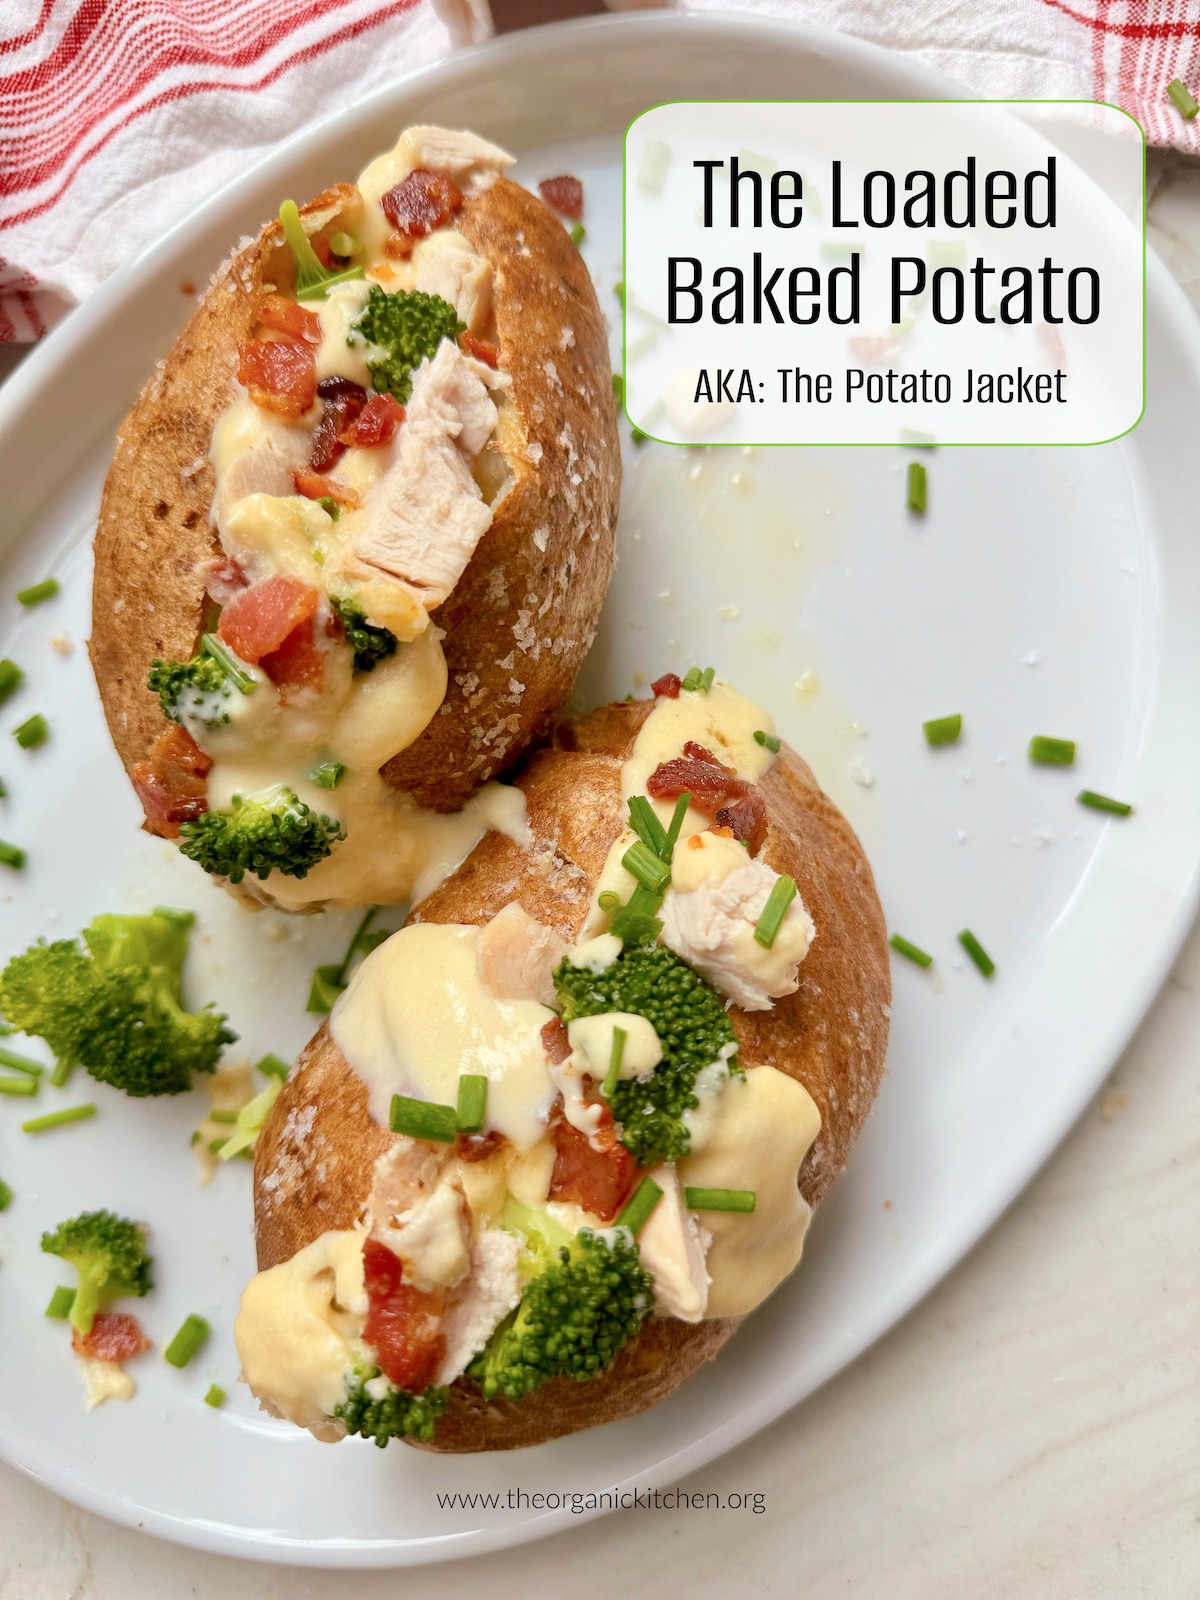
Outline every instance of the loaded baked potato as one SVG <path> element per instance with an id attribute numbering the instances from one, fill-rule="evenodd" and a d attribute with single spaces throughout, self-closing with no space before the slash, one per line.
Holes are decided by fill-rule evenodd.
<path id="1" fill-rule="evenodd" d="M 610 576 L 621 470 L 605 330 L 588 272 L 565 229 L 541 200 L 501 175 L 512 158 L 473 134 L 417 126 L 359 176 L 281 214 L 223 266 L 124 423 L 105 486 L 96 540 L 92 659 L 112 737 L 144 807 L 149 830 L 174 839 L 210 873 L 291 909 L 399 900 L 442 876 L 491 825 L 521 836 L 519 797 L 486 783 L 551 728 L 591 640 Z"/>
<path id="2" fill-rule="evenodd" d="M 520 772 L 530 833 L 524 842 L 491 832 L 395 935 L 369 956 L 288 1079 L 257 1144 L 254 1178 L 259 1273 L 245 1292 L 236 1330 L 244 1376 L 263 1405 L 328 1439 L 351 1432 L 457 1452 L 522 1447 L 642 1411 L 719 1351 L 738 1325 L 798 1264 L 811 1211 L 842 1167 L 881 1082 L 891 996 L 884 923 L 868 865 L 853 832 L 764 713 L 710 673 L 659 679 L 654 700 L 612 705 L 565 726 Z"/>

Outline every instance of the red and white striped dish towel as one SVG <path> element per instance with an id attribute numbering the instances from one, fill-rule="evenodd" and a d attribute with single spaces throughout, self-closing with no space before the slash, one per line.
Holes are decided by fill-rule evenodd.
<path id="1" fill-rule="evenodd" d="M 492 31 L 487 0 L 0 0 L 0 343 L 33 340 L 107 275 L 220 184 L 286 135 L 410 69 Z M 1200 153 L 1200 121 L 1185 123 L 1166 98 L 1166 84 L 1177 75 L 1200 96 L 1200 0 L 862 0 L 685 0 L 695 10 L 746 10 L 830 27 L 905 53 L 990 98 L 1092 97 L 1117 103 L 1140 120 L 1152 142 Z M 609 0 L 621 7 L 647 0 Z"/>

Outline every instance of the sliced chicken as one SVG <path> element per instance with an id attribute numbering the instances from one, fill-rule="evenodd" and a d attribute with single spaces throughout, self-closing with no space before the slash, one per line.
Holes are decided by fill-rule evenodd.
<path id="1" fill-rule="evenodd" d="M 413 257 L 416 290 L 438 296 L 452 305 L 470 333 L 477 334 L 487 325 L 491 316 L 493 275 L 491 264 L 479 256 L 460 233 L 441 229 L 418 244 Z"/>
<path id="2" fill-rule="evenodd" d="M 222 534 L 233 506 L 250 495 L 292 496 L 295 492 L 293 473 L 307 467 L 312 440 L 306 429 L 263 420 L 264 413 L 247 399 L 244 404 L 234 403 L 217 423 L 212 456 L 217 482 L 211 510 L 212 520 Z"/>
<path id="3" fill-rule="evenodd" d="M 552 975 L 569 948 L 560 934 L 539 922 L 515 902 L 503 907 L 480 932 L 476 946 L 476 962 L 479 976 L 498 999 L 516 1000 L 531 999 L 550 1007 L 555 1004 L 555 991 Z"/>
<path id="4" fill-rule="evenodd" d="M 407 130 L 402 140 L 413 157 L 413 164 L 447 174 L 459 181 L 477 176 L 493 176 L 514 163 L 515 158 L 501 148 L 466 130 L 451 130 L 429 125 L 419 125 Z"/>
<path id="5" fill-rule="evenodd" d="M 770 1009 L 773 1001 L 798 990 L 798 970 L 815 935 L 813 923 L 799 896 L 793 899 L 769 950 L 755 940 L 754 931 L 779 875 L 764 862 L 750 859 L 737 841 L 704 832 L 676 850 L 673 862 L 673 880 L 662 905 L 663 942 L 736 1004 L 748 1012 Z"/>
<path id="6" fill-rule="evenodd" d="M 452 592 L 493 517 L 472 475 L 471 466 L 496 426 L 497 411 L 482 373 L 493 374 L 444 340 L 435 356 L 417 369 L 406 421 L 396 435 L 390 463 L 369 492 L 355 546 L 357 558 L 411 585 L 430 611 Z"/>
<path id="7" fill-rule="evenodd" d="M 706 1265 L 706 1252 L 710 1237 L 687 1209 L 676 1169 L 671 1165 L 657 1167 L 649 1174 L 664 1192 L 639 1234 L 637 1241 L 642 1264 L 653 1276 L 655 1284 L 655 1307 L 660 1314 L 675 1317 L 686 1322 L 700 1322 L 706 1310 L 710 1280 Z"/>
<path id="8" fill-rule="evenodd" d="M 471 1244 L 469 1274 L 447 1307 L 440 1329 L 445 1340 L 445 1354 L 434 1380 L 437 1385 L 447 1385 L 462 1373 L 474 1355 L 485 1346 L 498 1324 L 519 1302 L 521 1290 L 517 1264 L 521 1245 L 515 1235 L 498 1229 L 485 1229 L 477 1234 Z"/>

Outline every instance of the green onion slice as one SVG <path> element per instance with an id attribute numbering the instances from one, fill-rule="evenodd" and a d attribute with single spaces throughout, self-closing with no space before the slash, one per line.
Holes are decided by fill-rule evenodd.
<path id="1" fill-rule="evenodd" d="M 1085 789 L 1080 791 L 1076 798 L 1079 803 L 1090 808 L 1117 816 L 1129 816 L 1134 809 L 1131 804 L 1117 800 L 1090 790 Z"/>
<path id="2" fill-rule="evenodd" d="M 46 1317 L 62 1321 L 68 1317 L 73 1306 L 76 1296 L 76 1290 L 69 1286 L 60 1286 L 55 1289 L 47 1306 L 45 1312 Z"/>
<path id="3" fill-rule="evenodd" d="M 4 1212 L 11 1203 L 14 1197 L 14 1191 L 4 1180 L 0 1179 L 0 1212 Z"/>
<path id="4" fill-rule="evenodd" d="M 1179 78 L 1175 78 L 1167 85 L 1167 93 L 1181 115 L 1186 120 L 1192 120 L 1200 110 L 1200 106 L 1188 88 Z"/>
<path id="5" fill-rule="evenodd" d="M 12 731 L 19 746 L 24 749 L 36 749 L 48 739 L 50 730 L 47 719 L 39 713 L 32 716 Z"/>
<path id="6" fill-rule="evenodd" d="M 624 1050 L 627 1039 L 627 1029 L 614 1025 L 609 1066 L 601 1086 L 602 1092 L 606 1099 L 610 1099 L 620 1079 Z"/>
<path id="7" fill-rule="evenodd" d="M 649 1218 L 662 1196 L 663 1190 L 652 1178 L 644 1177 L 615 1220 L 615 1226 L 628 1228 L 635 1238 Z"/>
<path id="8" fill-rule="evenodd" d="M 958 941 L 983 976 L 989 977 L 995 972 L 995 964 L 971 931 L 965 928 L 958 935 Z"/>
<path id="9" fill-rule="evenodd" d="M 645 846 L 661 859 L 669 859 L 665 853 L 666 831 L 647 797 L 639 794 L 631 797 L 628 803 L 631 826 Z"/>
<path id="10" fill-rule="evenodd" d="M 1037 764 L 1063 765 L 1072 765 L 1075 759 L 1076 747 L 1075 741 L 1047 736 L 1036 735 L 1031 738 L 1028 748 L 1028 758 Z"/>
<path id="11" fill-rule="evenodd" d="M 918 462 L 910 462 L 907 467 L 906 496 L 907 509 L 916 513 L 924 513 L 927 509 L 927 477 L 925 464 Z"/>
<path id="12" fill-rule="evenodd" d="M 24 1076 L 16 1077 L 0 1076 L 0 1094 L 18 1097 L 31 1097 L 37 1094 L 39 1087 L 39 1081 L 35 1078 Z"/>
<path id="13" fill-rule="evenodd" d="M 755 929 L 754 938 L 763 948 L 772 948 L 783 920 L 792 901 L 797 895 L 797 887 L 792 877 L 784 875 L 778 878 L 772 889 Z"/>
<path id="14" fill-rule="evenodd" d="M 673 859 L 673 855 L 692 797 L 689 791 L 678 796 L 671 821 L 667 829 L 663 851 L 663 859 L 669 862 Z"/>
<path id="15" fill-rule="evenodd" d="M 334 790 L 339 786 L 347 770 L 343 763 L 332 760 L 326 760 L 313 769 L 311 776 L 312 781 L 319 787 L 329 790 Z"/>
<path id="16" fill-rule="evenodd" d="M 291 1070 L 291 1064 L 274 1054 L 267 1054 L 256 1063 L 256 1071 L 265 1076 L 286 1080 Z"/>
<path id="17" fill-rule="evenodd" d="M 164 1359 L 175 1368 L 183 1368 L 190 1362 L 208 1338 L 211 1330 L 208 1321 L 198 1314 L 189 1314 L 164 1352 Z"/>
<path id="18" fill-rule="evenodd" d="M 16 598 L 21 605 L 29 607 L 54 597 L 60 592 L 60 586 L 57 579 L 49 578 L 17 592 Z"/>
<path id="19" fill-rule="evenodd" d="M 226 1398 L 226 1391 L 218 1385 L 212 1384 L 204 1396 L 204 1404 L 214 1408 L 218 1408 L 224 1405 Z"/>
<path id="20" fill-rule="evenodd" d="M 756 1191 L 719 1188 L 684 1186 L 685 1203 L 689 1210 L 752 1213 L 756 1206 Z"/>
<path id="21" fill-rule="evenodd" d="M 890 947 L 922 968 L 928 968 L 933 962 L 932 956 L 899 934 L 893 934 L 889 940 Z"/>
<path id="22" fill-rule="evenodd" d="M 958 740 L 962 731 L 963 719 L 961 714 L 952 714 L 925 721 L 922 725 L 926 742 L 933 747 L 950 744 Z"/>
<path id="23" fill-rule="evenodd" d="M 42 1064 L 31 1058 L 22 1055 L 0 1046 L 0 1064 L 26 1074 L 33 1078 L 39 1078 L 44 1070 Z"/>
<path id="24" fill-rule="evenodd" d="M 21 683 L 24 675 L 22 669 L 9 658 L 0 659 L 0 704 L 8 699 Z"/>
<path id="25" fill-rule="evenodd" d="M 0 863 L 14 869 L 19 869 L 24 866 L 27 857 L 24 849 L 0 839 Z"/>
<path id="26" fill-rule="evenodd" d="M 628 848 L 622 858 L 622 865 L 637 881 L 642 887 L 652 894 L 661 895 L 671 880 L 671 867 L 656 853 L 639 839 Z"/>
<path id="27" fill-rule="evenodd" d="M 96 1105 L 89 1103 L 67 1108 L 28 1120 L 21 1124 L 22 1131 L 29 1133 L 41 1132 L 91 1118 L 96 1114 Z"/>
<path id="28" fill-rule="evenodd" d="M 457 1111 L 455 1107 L 420 1100 L 394 1093 L 391 1103 L 389 1122 L 390 1131 L 433 1142 L 454 1143 L 458 1129 Z"/>
<path id="29" fill-rule="evenodd" d="M 781 739 L 776 735 L 757 728 L 753 735 L 754 739 L 758 744 L 774 754 L 778 753 L 781 747 Z"/>
<path id="30" fill-rule="evenodd" d="M 486 1076 L 478 1074 L 462 1074 L 459 1079 L 456 1114 L 458 1131 L 469 1134 L 476 1133 L 483 1129 L 486 1113 L 489 1080 Z"/>

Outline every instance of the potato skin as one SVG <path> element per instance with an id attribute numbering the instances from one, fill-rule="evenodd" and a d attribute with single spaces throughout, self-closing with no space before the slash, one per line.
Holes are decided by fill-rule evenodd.
<path id="1" fill-rule="evenodd" d="M 504 178 L 467 198 L 455 224 L 494 268 L 500 366 L 512 375 L 513 423 L 504 440 L 513 480 L 456 588 L 433 617 L 446 634 L 449 686 L 442 706 L 417 740 L 383 767 L 385 778 L 425 807 L 450 812 L 549 730 L 591 641 L 611 575 L 620 483 L 620 455 L 605 327 L 587 268 L 562 226 L 536 197 Z M 145 679 L 154 658 L 188 659 L 198 646 L 207 601 L 197 565 L 220 551 L 208 514 L 215 482 L 207 456 L 213 423 L 230 398 L 239 343 L 251 337 L 261 296 L 271 284 L 291 284 L 290 260 L 276 221 L 226 262 L 121 427 L 105 486 L 96 536 L 91 657 L 112 739 L 128 772 L 144 756 L 165 722 Z M 355 191 L 339 184 L 302 209 L 326 227 Z"/>
<path id="2" fill-rule="evenodd" d="M 882 1080 L 888 1032 L 890 981 L 885 925 L 869 866 L 849 825 L 819 788 L 808 766 L 786 745 L 760 785 L 769 809 L 765 858 L 796 879 L 819 933 L 801 969 L 801 989 L 762 1014 L 730 1010 L 745 1067 L 770 1064 L 802 1082 L 820 1108 L 823 1128 L 798 1178 L 802 1195 L 815 1206 L 840 1171 Z M 489 834 L 450 878 L 414 910 L 411 920 L 482 925 L 510 901 L 573 940 L 586 914 L 595 881 L 622 824 L 620 768 L 653 701 L 608 706 L 560 729 L 555 746 L 533 754 L 520 775 L 534 844 L 524 849 L 503 835 Z M 327 1228 L 351 1226 L 369 1195 L 372 1165 L 392 1137 L 369 1118 L 366 1090 L 347 1066 L 325 1026 L 311 1043 L 281 1094 L 258 1144 L 255 1166 L 256 1236 L 260 1269 L 288 1258 Z M 556 1379 L 522 1402 L 486 1402 L 473 1384 L 459 1380 L 430 1450 L 460 1452 L 524 1447 L 638 1413 L 665 1396 L 719 1350 L 737 1326 L 737 1318 L 690 1324 L 651 1317 L 608 1370 L 586 1384 Z"/>

